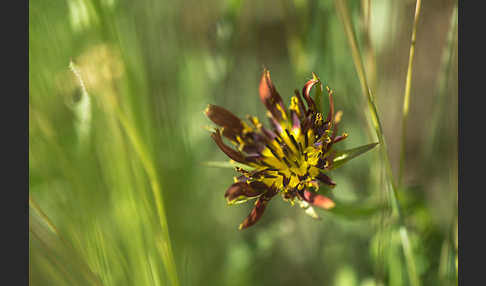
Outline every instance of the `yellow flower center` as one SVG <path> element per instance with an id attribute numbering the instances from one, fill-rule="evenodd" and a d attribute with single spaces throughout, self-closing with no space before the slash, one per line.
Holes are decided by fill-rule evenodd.
<path id="1" fill-rule="evenodd" d="M 318 187 L 316 177 L 320 171 L 318 167 L 319 159 L 323 159 L 327 156 L 324 152 L 327 145 L 331 140 L 327 130 L 322 136 L 318 137 L 310 127 L 304 134 L 301 128 L 294 128 L 291 122 L 285 119 L 280 122 L 281 128 L 280 132 L 274 140 L 267 144 L 261 153 L 263 157 L 258 163 L 249 164 L 256 169 L 253 171 L 261 175 L 257 176 L 251 176 L 253 180 L 261 181 L 269 187 L 273 187 L 286 193 L 290 190 L 301 190 L 305 188 L 314 188 Z M 315 120 L 318 125 L 323 125 L 322 113 L 316 113 Z M 243 141 L 238 140 L 239 149 L 243 148 Z M 260 122 L 254 122 L 254 126 L 261 126 Z M 253 121 L 256 118 L 249 118 Z"/>

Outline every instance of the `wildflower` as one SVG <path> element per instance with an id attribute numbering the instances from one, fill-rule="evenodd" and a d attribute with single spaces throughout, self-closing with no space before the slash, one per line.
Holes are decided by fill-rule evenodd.
<path id="1" fill-rule="evenodd" d="M 256 198 L 255 205 L 250 214 L 239 226 L 240 230 L 253 225 L 260 219 L 270 200 L 278 194 L 293 205 L 296 200 L 312 217 L 318 217 L 312 206 L 330 210 L 336 205 L 330 198 L 318 193 L 320 183 L 332 188 L 337 184 L 326 173 L 333 168 L 370 149 L 377 144 L 371 144 L 350 153 L 333 151 L 333 145 L 347 138 L 347 132 L 339 135 L 337 128 L 343 112 L 334 112 L 333 91 L 326 87 L 329 99 L 329 110 L 326 117 L 320 112 L 319 104 L 322 85 L 319 78 L 313 72 L 313 79 L 307 81 L 302 90 L 302 96 L 297 89 L 288 109 L 284 105 L 282 99 L 271 80 L 269 71 L 265 69 L 259 86 L 260 99 L 268 110 L 267 114 L 272 128 L 266 128 L 256 117 L 248 116 L 249 124 L 240 119 L 228 110 L 215 105 L 209 105 L 204 113 L 215 123 L 222 128 L 215 129 L 211 136 L 220 149 L 230 158 L 245 167 L 235 167 L 239 175 L 225 193 L 225 198 L 229 204 L 237 204 Z M 313 87 L 319 87 L 316 98 L 311 98 L 310 92 Z M 227 138 L 235 148 L 225 143 L 223 137 Z"/>

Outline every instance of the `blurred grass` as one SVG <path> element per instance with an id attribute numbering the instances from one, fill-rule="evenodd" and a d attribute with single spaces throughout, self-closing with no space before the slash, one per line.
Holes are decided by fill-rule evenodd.
<path id="1" fill-rule="evenodd" d="M 376 141 L 369 130 L 367 102 L 363 96 L 343 27 L 332 1 L 193 1 L 50 0 L 29 2 L 29 168 L 31 207 L 30 212 L 30 284 L 39 285 L 410 285 L 396 222 L 390 211 L 390 198 L 385 196 L 386 182 L 382 167 L 384 158 L 377 152 L 370 152 L 331 173 L 338 186 L 332 191 L 338 203 L 335 210 L 321 213 L 322 220 L 314 221 L 298 208 L 291 208 L 280 200 L 273 200 L 261 221 L 247 231 L 237 232 L 237 226 L 249 212 L 250 205 L 227 206 L 222 194 L 232 181 L 233 169 L 208 167 L 205 163 L 227 160 L 215 146 L 204 127 L 209 124 L 202 112 L 208 103 L 224 106 L 242 117 L 248 114 L 263 116 L 265 111 L 257 96 L 258 79 L 264 65 L 271 70 L 274 83 L 285 101 L 315 73 L 335 91 L 336 108 L 343 111 L 342 129 L 351 135 L 340 147 L 347 149 Z M 419 280 L 422 285 L 457 285 L 457 24 L 456 1 L 424 1 L 417 33 L 405 153 L 405 171 L 399 197 Z M 398 171 L 401 138 L 400 119 L 415 1 L 378 1 L 349 1 L 349 14 L 380 117 L 390 157 L 390 170 Z M 68 68 L 71 59 L 79 72 L 79 78 Z"/>

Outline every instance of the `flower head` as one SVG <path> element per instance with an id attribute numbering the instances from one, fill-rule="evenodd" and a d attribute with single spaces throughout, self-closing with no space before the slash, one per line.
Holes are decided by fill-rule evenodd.
<path id="1" fill-rule="evenodd" d="M 248 124 L 226 109 L 215 105 L 209 105 L 205 112 L 209 119 L 222 128 L 215 129 L 211 136 L 220 149 L 230 158 L 245 167 L 235 167 L 239 175 L 225 193 L 225 197 L 230 205 L 245 202 L 251 199 L 256 199 L 255 206 L 247 218 L 240 224 L 239 229 L 244 229 L 256 223 L 261 217 L 269 201 L 278 194 L 293 205 L 296 200 L 313 216 L 317 217 L 311 206 L 327 209 L 334 207 L 335 203 L 329 198 L 317 192 L 321 184 L 333 188 L 336 184 L 326 173 L 333 168 L 339 156 L 341 160 L 348 158 L 349 154 L 332 151 L 334 144 L 346 138 L 346 133 L 338 135 L 337 127 L 343 112 L 334 112 L 333 91 L 326 87 L 329 99 L 329 110 L 326 116 L 321 112 L 318 104 L 322 90 L 322 84 L 316 75 L 303 86 L 302 95 L 296 90 L 287 110 L 284 105 L 282 99 L 271 80 L 269 70 L 264 70 L 259 87 L 260 99 L 266 107 L 271 128 L 266 128 L 256 117 L 248 116 Z M 309 93 L 313 87 L 318 87 L 317 97 L 312 98 Z M 223 136 L 230 141 L 233 147 L 223 142 Z"/>

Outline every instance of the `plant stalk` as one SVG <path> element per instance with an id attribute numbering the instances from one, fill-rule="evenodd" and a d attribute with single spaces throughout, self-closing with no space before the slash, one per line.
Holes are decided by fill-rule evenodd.
<path id="1" fill-rule="evenodd" d="M 398 187 L 402 186 L 403 177 L 405 166 L 406 149 L 407 129 L 407 121 L 409 112 L 410 98 L 412 78 L 413 65 L 413 61 L 415 52 L 416 36 L 416 30 L 420 14 L 421 8 L 421 0 L 417 0 L 416 4 L 414 20 L 412 30 L 411 42 L 410 47 L 408 67 L 407 71 L 405 87 L 402 115 L 402 127 L 401 146 L 401 150 L 399 170 Z"/>
<path id="2" fill-rule="evenodd" d="M 168 226 L 165 209 L 163 202 L 163 197 L 159 181 L 156 170 L 145 145 L 131 122 L 120 109 L 118 105 L 115 104 L 116 109 L 116 113 L 136 152 L 149 179 L 156 206 L 164 241 L 164 247 L 161 255 L 172 285 L 176 286 L 180 285 L 178 278 L 176 265 L 171 244 Z"/>
<path id="3" fill-rule="evenodd" d="M 358 76 L 363 94 L 367 100 L 370 113 L 377 137 L 382 148 L 380 148 L 385 164 L 385 168 L 389 184 L 390 195 L 393 210 L 398 218 L 400 236 L 406 262 L 410 283 L 415 286 L 419 286 L 420 282 L 416 271 L 415 260 L 412 249 L 407 229 L 405 225 L 403 216 L 398 198 L 397 189 L 396 185 L 394 181 L 393 174 L 385 140 L 383 134 L 382 126 L 379 117 L 372 92 L 367 82 L 366 75 L 363 65 L 362 60 L 357 44 L 356 36 L 352 27 L 349 10 L 345 0 L 335 0 L 336 9 L 342 20 L 347 38 L 351 49 L 352 56 Z"/>

